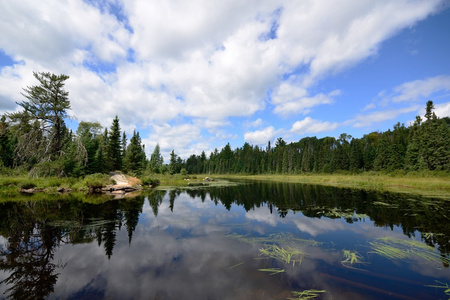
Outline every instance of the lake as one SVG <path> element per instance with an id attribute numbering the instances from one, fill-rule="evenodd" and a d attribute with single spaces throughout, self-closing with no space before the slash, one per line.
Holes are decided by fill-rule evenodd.
<path id="1" fill-rule="evenodd" d="M 416 196 L 298 184 L 241 182 L 229 186 L 191 189 L 157 190 L 132 198 L 105 201 L 104 197 L 92 197 L 71 195 L 51 196 L 34 195 L 20 201 L 13 200 L 0 202 L 0 298 L 9 299 L 304 299 L 450 299 L 450 270 L 449 266 L 450 240 L 450 203 Z"/>

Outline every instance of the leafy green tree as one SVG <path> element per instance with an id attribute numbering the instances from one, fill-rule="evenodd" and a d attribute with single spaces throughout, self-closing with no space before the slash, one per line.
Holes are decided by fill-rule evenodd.
<path id="1" fill-rule="evenodd" d="M 87 161 L 82 171 L 83 175 L 88 174 L 92 174 L 98 172 L 97 167 L 96 154 L 99 148 L 100 144 L 101 135 L 102 127 L 99 122 L 83 122 L 82 120 L 79 124 L 76 134 L 86 151 L 87 157 Z"/>

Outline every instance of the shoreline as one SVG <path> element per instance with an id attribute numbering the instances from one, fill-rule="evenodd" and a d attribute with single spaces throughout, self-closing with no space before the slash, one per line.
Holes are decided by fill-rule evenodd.
<path id="1" fill-rule="evenodd" d="M 339 174 L 324 174 L 288 175 L 274 174 L 270 175 L 266 174 L 262 175 L 238 175 L 224 174 L 216 175 L 213 177 L 229 179 L 267 181 L 306 184 L 320 185 L 378 191 L 386 191 L 390 192 L 411 194 L 418 195 L 429 198 L 437 198 L 450 201 L 450 176 L 411 177 L 409 176 L 394 176 L 387 174 L 379 174 L 364 173 L 355 175 Z"/>

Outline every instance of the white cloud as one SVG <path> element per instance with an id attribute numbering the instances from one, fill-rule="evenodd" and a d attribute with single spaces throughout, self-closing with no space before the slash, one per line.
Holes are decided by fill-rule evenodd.
<path id="1" fill-rule="evenodd" d="M 435 107 L 435 114 L 440 118 L 446 117 L 450 117 L 450 102 L 446 102 L 448 103 L 436 104 Z"/>
<path id="2" fill-rule="evenodd" d="M 342 230 L 346 227 L 341 223 L 339 223 L 334 220 L 324 219 L 300 218 L 294 221 L 295 224 L 300 231 L 305 232 L 313 236 L 317 236 L 317 235 L 326 233 L 332 231 Z"/>
<path id="3" fill-rule="evenodd" d="M 291 133 L 295 133 L 296 134 L 301 135 L 309 133 L 317 133 L 327 131 L 332 131 L 339 127 L 339 124 L 337 123 L 324 122 L 310 118 L 311 117 L 306 117 L 306 118 L 300 121 L 295 122 L 290 130 Z"/>
<path id="4" fill-rule="evenodd" d="M 251 122 L 246 122 L 246 127 L 259 127 L 263 125 L 263 120 L 260 118 L 257 119 Z"/>
<path id="5" fill-rule="evenodd" d="M 20 0 L 22 1 L 4 2 L 0 4 L 2 15 L 0 22 L 0 27 L 2 34 L 0 38 L 0 44 L 6 53 L 16 58 L 24 58 L 37 61 L 57 69 L 59 63 L 66 64 L 72 53 L 78 49 L 89 49 L 93 59 L 100 59 L 104 61 L 112 61 L 125 55 L 129 37 L 129 34 L 113 15 L 101 14 L 99 10 L 82 1 L 73 0 L 64 2 L 58 1 L 41 1 L 37 3 L 31 0 Z"/>
<path id="6" fill-rule="evenodd" d="M 245 213 L 245 218 L 246 218 L 252 221 L 256 221 L 260 223 L 266 223 L 273 227 L 277 225 L 278 221 L 280 221 L 280 217 L 276 214 L 272 214 L 268 213 L 268 208 L 266 207 L 257 207 Z"/>
<path id="7" fill-rule="evenodd" d="M 404 83 L 394 89 L 395 94 L 399 94 L 391 98 L 394 102 L 411 101 L 421 100 L 422 102 L 426 102 L 431 95 L 437 92 L 442 91 L 450 92 L 450 76 L 445 75 L 438 76 L 429 78 L 422 80 L 417 80 L 409 82 Z"/>
<path id="8" fill-rule="evenodd" d="M 186 158 L 193 154 L 199 154 L 196 145 L 199 141 L 202 141 L 201 129 L 194 125 L 188 123 L 179 125 L 170 125 L 166 123 L 166 124 L 158 126 L 153 126 L 153 129 L 150 135 L 142 138 L 143 143 L 146 145 L 147 155 L 150 156 L 158 142 L 161 152 L 165 161 L 168 162 L 170 157 L 170 153 L 173 149 L 177 155 L 181 157 Z M 204 142 L 200 145 L 204 149 L 209 145 Z"/>
<path id="9" fill-rule="evenodd" d="M 336 90 L 331 92 L 326 95 L 322 93 L 317 94 L 311 97 L 306 97 L 304 90 L 297 87 L 290 87 L 294 91 L 291 93 L 287 92 L 288 88 L 287 85 L 283 85 L 282 90 L 277 91 L 274 96 L 274 103 L 280 103 L 274 110 L 275 113 L 284 116 L 288 116 L 300 113 L 306 114 L 310 112 L 311 108 L 323 104 L 330 104 L 334 102 L 333 97 L 340 95 L 340 91 Z"/>
<path id="10" fill-rule="evenodd" d="M 355 121 L 354 119 L 353 127 L 359 128 L 362 127 L 367 127 L 373 124 L 379 123 L 384 121 L 396 119 L 399 115 L 408 113 L 419 110 L 419 105 L 415 105 L 408 107 L 404 108 L 387 110 L 379 111 L 374 112 L 370 114 L 356 116 Z"/>
<path id="11" fill-rule="evenodd" d="M 47 71 L 68 74 L 67 88 L 72 105 L 72 114 L 85 121 L 99 121 L 107 127 L 117 113 L 123 129 L 130 130 L 137 126 L 154 130 L 148 140 L 153 146 L 157 140 L 180 153 L 199 152 L 200 145 L 192 142 L 200 137 L 206 138 L 199 133 L 210 131 L 210 138 L 221 139 L 236 136 L 220 130 L 230 123 L 230 117 L 252 117 L 256 112 L 269 109 L 284 117 L 299 113 L 306 114 L 318 105 L 333 103 L 339 92 L 318 93 L 311 90 L 320 79 L 349 67 L 375 54 L 381 43 L 402 29 L 412 26 L 436 11 L 441 1 L 435 0 L 368 1 L 344 0 L 332 6 L 328 1 L 243 1 L 235 0 L 217 3 L 203 0 L 183 1 L 113 1 L 120 9 L 121 17 L 114 16 L 111 9 L 101 10 L 101 5 L 110 6 L 109 0 L 95 7 L 81 0 L 47 1 L 18 0 L 0 2 L 0 48 L 19 63 L 0 69 L 0 112 L 13 109 L 23 87 L 34 83 L 31 71 Z M 263 130 L 246 133 L 245 139 L 254 143 L 265 143 L 277 131 L 271 126 Z M 183 133 L 177 134 L 167 124 L 177 124 L 177 120 L 189 120 L 186 127 L 174 126 Z M 324 126 L 338 126 L 315 121 L 309 132 L 320 132 Z M 272 92 L 271 102 L 266 98 Z"/>
<path id="12" fill-rule="evenodd" d="M 434 113 L 435 113 L 437 117 L 442 118 L 446 117 L 450 117 L 450 102 L 446 102 L 448 103 L 434 104 Z M 417 115 L 421 116 L 423 120 L 426 112 L 426 108 L 424 104 L 419 110 L 418 109 Z M 415 122 L 413 121 L 409 122 L 411 123 Z"/>
<path id="13" fill-rule="evenodd" d="M 277 132 L 273 126 L 270 126 L 262 130 L 259 130 L 251 132 L 247 132 L 244 134 L 244 138 L 247 143 L 254 145 L 263 145 L 268 143 L 268 141 L 272 141 Z"/>

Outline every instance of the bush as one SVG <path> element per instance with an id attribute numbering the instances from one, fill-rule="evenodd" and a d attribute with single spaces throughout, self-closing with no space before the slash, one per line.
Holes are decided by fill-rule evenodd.
<path id="1" fill-rule="evenodd" d="M 157 179 L 153 179 L 149 176 L 145 176 L 141 178 L 141 181 L 144 186 L 155 186 L 160 184 L 160 181 Z"/>
<path id="2" fill-rule="evenodd" d="M 28 181 L 24 181 L 19 184 L 19 187 L 22 189 L 31 189 L 36 187 L 36 184 L 34 182 Z"/>
<path id="3" fill-rule="evenodd" d="M 84 178 L 83 182 L 86 187 L 90 190 L 93 190 L 101 188 L 111 183 L 109 175 L 99 173 L 95 173 L 95 174 L 88 175 Z"/>

